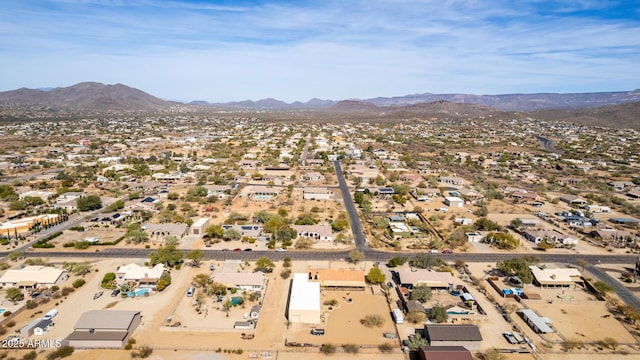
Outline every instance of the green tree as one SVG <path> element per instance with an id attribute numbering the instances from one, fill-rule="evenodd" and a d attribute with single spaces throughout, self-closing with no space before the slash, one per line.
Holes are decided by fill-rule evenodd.
<path id="1" fill-rule="evenodd" d="M 432 267 L 439 266 L 443 261 L 428 253 L 420 253 L 416 255 L 411 259 L 411 266 L 423 269 L 431 269 Z"/>
<path id="2" fill-rule="evenodd" d="M 7 300 L 12 301 L 20 301 L 24 299 L 24 295 L 20 289 L 13 287 L 15 288 L 11 288 L 7 289 L 5 296 Z"/>
<path id="3" fill-rule="evenodd" d="M 222 238 L 222 237 L 224 233 L 224 229 L 220 225 L 216 224 L 208 226 L 205 230 L 205 233 L 211 238 Z"/>
<path id="4" fill-rule="evenodd" d="M 71 269 L 72 274 L 75 275 L 79 276 L 83 276 L 91 272 L 91 267 L 89 264 L 79 263 L 78 264 L 74 264 L 72 268 Z"/>
<path id="5" fill-rule="evenodd" d="M 517 258 L 507 259 L 503 261 L 497 263 L 497 268 L 507 275 L 514 276 L 518 276 L 524 283 L 528 284 L 533 281 L 533 277 L 529 268 L 532 263 L 530 260 L 523 257 Z"/>
<path id="6" fill-rule="evenodd" d="M 225 241 L 238 240 L 242 237 L 242 235 L 238 230 L 231 228 L 224 230 L 222 237 Z"/>
<path id="7" fill-rule="evenodd" d="M 432 307 L 430 312 L 429 313 L 429 319 L 436 322 L 437 323 L 442 323 L 446 322 L 448 318 L 448 314 L 446 308 L 439 304 L 437 304 Z"/>
<path id="8" fill-rule="evenodd" d="M 204 255 L 202 251 L 198 249 L 194 249 L 187 254 L 186 258 L 191 261 L 193 266 L 195 267 L 199 267 L 202 259 L 203 259 Z"/>
<path id="9" fill-rule="evenodd" d="M 349 259 L 352 263 L 356 264 L 364 260 L 365 256 L 365 254 L 361 251 L 357 250 L 353 249 L 355 250 L 351 250 L 348 254 Z"/>
<path id="10" fill-rule="evenodd" d="M 604 295 L 606 295 L 609 293 L 614 292 L 614 287 L 602 281 L 598 280 L 593 283 L 593 287 L 599 292 Z"/>
<path id="11" fill-rule="evenodd" d="M 385 275 L 381 270 L 380 268 L 376 267 L 372 267 L 367 275 L 367 280 L 372 284 L 377 284 L 384 283 L 385 281 Z"/>
<path id="12" fill-rule="evenodd" d="M 169 267 L 172 267 L 182 262 L 183 256 L 183 252 L 177 248 L 175 244 L 166 244 L 165 246 L 161 246 L 158 250 L 151 253 L 150 256 L 150 260 L 151 264 L 155 266 L 157 264 L 161 263 Z"/>
<path id="13" fill-rule="evenodd" d="M 520 244 L 519 240 L 509 233 L 501 232 L 489 232 L 486 237 L 487 241 L 495 246 L 500 249 L 511 250 L 518 248 Z"/>
<path id="14" fill-rule="evenodd" d="M 390 259 L 387 265 L 387 266 L 391 268 L 403 265 L 406 263 L 407 259 L 406 257 L 401 256 L 399 257 L 394 257 Z"/>
<path id="15" fill-rule="evenodd" d="M 99 209 L 102 207 L 102 203 L 100 197 L 96 195 L 87 195 L 77 199 L 77 204 L 76 206 L 79 211 L 87 211 Z"/>
<path id="16" fill-rule="evenodd" d="M 486 231 L 492 231 L 501 230 L 501 226 L 495 222 L 488 219 L 484 217 L 478 219 L 474 225 L 474 226 L 477 230 Z"/>
<path id="17" fill-rule="evenodd" d="M 256 266 L 255 270 L 267 273 L 271 273 L 276 265 L 268 258 L 266 257 L 260 257 L 256 262 Z"/>
<path id="18" fill-rule="evenodd" d="M 425 338 L 424 339 L 420 333 L 416 333 L 415 335 L 409 337 L 407 341 L 407 346 L 412 350 L 416 350 L 423 346 L 429 346 L 428 342 Z"/>
<path id="19" fill-rule="evenodd" d="M 411 292 L 410 297 L 411 300 L 416 300 L 421 302 L 425 302 L 431 299 L 432 295 L 432 289 L 429 287 L 425 285 L 417 285 L 419 286 L 414 287 Z"/>

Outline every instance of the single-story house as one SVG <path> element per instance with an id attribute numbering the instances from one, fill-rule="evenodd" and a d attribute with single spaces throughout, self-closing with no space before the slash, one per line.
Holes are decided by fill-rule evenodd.
<path id="1" fill-rule="evenodd" d="M 130 336 L 141 323 L 142 317 L 139 311 L 92 310 L 82 314 L 75 326 L 73 331 L 65 340 L 69 346 L 76 348 L 122 348 Z"/>
<path id="2" fill-rule="evenodd" d="M 0 278 L 0 285 L 5 288 L 10 287 L 14 287 L 28 289 L 34 289 L 44 287 L 48 288 L 56 285 L 60 285 L 68 276 L 63 270 L 48 266 L 33 265 L 35 266 L 27 266 L 21 269 L 11 269 L 6 271 Z"/>
<path id="3" fill-rule="evenodd" d="M 253 291 L 261 291 L 264 283 L 264 274 L 261 272 L 255 272 L 251 273 L 241 272 L 215 271 L 211 277 L 212 281 L 223 284 L 230 288 L 236 288 L 240 290 Z"/>
<path id="4" fill-rule="evenodd" d="M 535 243 L 538 244 L 544 241 L 551 244 L 574 245 L 578 243 L 577 239 L 561 233 L 555 230 L 529 230 L 531 231 L 526 231 L 524 235 L 526 239 Z"/>
<path id="5" fill-rule="evenodd" d="M 304 181 L 308 181 L 312 182 L 317 181 L 321 181 L 325 180 L 325 176 L 322 173 L 318 172 L 308 172 L 302 175 L 302 180 Z"/>
<path id="6" fill-rule="evenodd" d="M 464 183 L 463 179 L 459 177 L 441 176 L 442 177 L 438 177 L 437 181 L 444 184 L 451 185 L 455 185 L 460 186 Z"/>
<path id="7" fill-rule="evenodd" d="M 116 274 L 119 279 L 124 282 L 128 282 L 132 281 L 137 283 L 139 287 L 148 287 L 155 288 L 159 279 L 166 270 L 164 264 L 158 264 L 151 268 L 150 268 L 133 263 L 132 263 L 119 267 Z"/>
<path id="8" fill-rule="evenodd" d="M 320 282 L 314 281 L 310 281 L 307 273 L 294 273 L 291 287 L 287 313 L 288 320 L 293 323 L 298 323 L 319 324 L 321 321 L 320 317 L 321 313 L 320 288 Z"/>
<path id="9" fill-rule="evenodd" d="M 470 351 L 463 346 L 421 346 L 418 350 L 418 355 L 420 360 L 473 360 L 473 358 Z"/>
<path id="10" fill-rule="evenodd" d="M 333 241 L 332 229 L 330 224 L 323 223 L 325 224 L 305 225 L 292 225 L 291 228 L 295 230 L 298 238 L 303 237 L 307 237 L 315 240 L 328 241 Z"/>
<path id="11" fill-rule="evenodd" d="M 483 339 L 478 327 L 476 325 L 468 324 L 427 324 L 425 327 L 425 337 L 431 346 L 462 346 L 470 350 L 479 350 Z"/>
<path id="12" fill-rule="evenodd" d="M 554 287 L 559 286 L 564 287 L 584 283 L 582 276 L 578 269 L 572 268 L 547 268 L 541 269 L 540 267 L 532 265 L 529 268 L 534 277 L 534 284 L 543 287 Z"/>
<path id="13" fill-rule="evenodd" d="M 182 223 L 164 223 L 160 224 L 144 224 L 141 228 L 153 238 L 161 237 L 164 238 L 170 236 L 174 236 L 178 238 L 182 238 L 184 236 L 188 233 L 189 225 Z"/>
<path id="14" fill-rule="evenodd" d="M 558 198 L 562 201 L 569 204 L 578 205 L 586 205 L 587 201 L 575 195 L 569 194 L 565 194 L 567 195 L 562 195 Z"/>
<path id="15" fill-rule="evenodd" d="M 427 286 L 431 288 L 453 290 L 453 276 L 448 272 L 439 272 L 426 269 L 421 269 L 405 267 L 402 267 L 395 270 L 398 276 L 400 284 L 404 287 L 411 288 L 421 285 Z"/>
<path id="16" fill-rule="evenodd" d="M 232 229 L 237 231 L 242 237 L 257 238 L 262 235 L 262 225 L 253 224 L 235 225 L 237 224 L 230 225 L 232 224 L 225 224 L 221 227 L 225 230 Z"/>
<path id="17" fill-rule="evenodd" d="M 322 187 L 306 187 L 302 189 L 303 200 L 335 200 L 335 194 L 330 189 Z"/>
<path id="18" fill-rule="evenodd" d="M 313 269 L 309 271 L 309 278 L 320 282 L 322 288 L 332 290 L 364 290 L 366 284 L 365 281 L 365 275 L 363 271 L 359 270 L 352 270 L 341 268 L 343 269 Z"/>
<path id="19" fill-rule="evenodd" d="M 207 196 L 214 196 L 219 198 L 223 198 L 232 190 L 232 186 L 230 185 L 205 185 L 204 188 L 207 189 Z"/>

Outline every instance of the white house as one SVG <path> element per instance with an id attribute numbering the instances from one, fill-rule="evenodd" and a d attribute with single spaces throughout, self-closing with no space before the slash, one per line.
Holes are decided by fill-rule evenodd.
<path id="1" fill-rule="evenodd" d="M 302 189 L 303 199 L 306 200 L 334 200 L 335 195 L 332 191 L 327 188 L 319 187 L 306 187 Z"/>
<path id="2" fill-rule="evenodd" d="M 330 224 L 326 224 L 304 225 L 294 225 L 290 226 L 297 232 L 298 237 L 306 237 L 311 238 L 316 240 L 327 241 L 333 241 L 332 229 Z"/>
<path id="3" fill-rule="evenodd" d="M 251 272 L 253 273 L 238 272 L 216 271 L 211 277 L 212 281 L 223 284 L 231 288 L 237 288 L 238 290 L 255 291 L 261 291 L 264 283 L 264 274 L 261 272 Z"/>
<path id="4" fill-rule="evenodd" d="M 5 288 L 12 287 L 36 289 L 42 287 L 51 287 L 55 285 L 60 285 L 67 277 L 65 272 L 54 267 L 46 266 L 39 266 L 27 266 L 21 269 L 13 270 L 7 270 L 0 278 L 0 285 Z"/>
<path id="5" fill-rule="evenodd" d="M 166 269 L 163 264 L 158 264 L 151 268 L 145 267 L 131 262 L 130 264 L 119 267 L 116 276 L 124 282 L 134 281 L 141 287 L 154 287 Z"/>

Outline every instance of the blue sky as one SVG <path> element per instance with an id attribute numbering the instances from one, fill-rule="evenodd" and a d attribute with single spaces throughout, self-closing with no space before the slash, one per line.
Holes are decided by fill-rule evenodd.
<path id="1" fill-rule="evenodd" d="M 640 89 L 640 2 L 597 0 L 469 0 L 387 0 L 250 1 L 162 0 L 4 0 L 0 13 L 0 91 L 26 87 L 68 86 L 83 81 L 126 84 L 165 99 L 184 101 L 201 100 L 220 102 L 272 97 L 286 101 L 305 101 L 313 97 L 335 100 L 426 93 L 467 93 L 480 94 L 614 91 Z"/>

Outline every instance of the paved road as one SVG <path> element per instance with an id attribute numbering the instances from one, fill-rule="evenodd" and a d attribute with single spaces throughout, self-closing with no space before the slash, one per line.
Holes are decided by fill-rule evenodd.
<path id="1" fill-rule="evenodd" d="M 334 161 L 334 165 L 339 186 L 343 198 L 343 202 L 350 220 L 350 223 L 356 246 L 356 248 L 362 251 L 369 249 L 367 239 L 363 232 L 362 227 L 357 210 L 353 201 L 350 190 L 345 179 L 340 161 Z"/>
<path id="2" fill-rule="evenodd" d="M 555 141 L 549 139 L 541 136 L 536 136 L 536 137 L 541 143 L 543 147 L 544 148 L 549 151 L 553 153 L 560 154 L 560 156 L 563 152 L 556 149 L 555 146 Z"/>
<path id="3" fill-rule="evenodd" d="M 256 260 L 261 257 L 266 256 L 273 260 L 281 260 L 288 257 L 294 260 L 340 260 L 347 259 L 349 251 L 326 251 L 318 250 L 278 252 L 272 250 L 262 251 L 232 251 L 210 250 L 204 249 L 203 252 L 206 259 L 221 260 L 231 259 L 250 260 Z M 90 249 L 82 251 L 67 251 L 47 250 L 29 251 L 25 252 L 25 256 L 30 257 L 83 257 L 90 258 L 94 257 L 103 258 L 147 258 L 154 249 L 109 248 L 95 249 Z M 579 258 L 591 263 L 626 264 L 634 264 L 638 255 L 606 255 L 562 254 L 538 254 L 537 258 L 544 262 L 575 264 Z M 496 262 L 520 256 L 530 256 L 530 253 L 503 253 L 499 254 L 487 253 L 461 253 L 448 255 L 442 254 L 433 254 L 437 257 L 450 262 L 460 259 L 470 263 L 477 262 Z M 403 256 L 409 258 L 415 255 L 415 252 L 390 252 L 366 249 L 365 253 L 367 261 L 375 261 L 386 262 L 394 256 Z M 0 257 L 7 256 L 8 252 L 0 253 Z"/>
<path id="4" fill-rule="evenodd" d="M 585 268 L 587 270 L 602 281 L 607 283 L 613 287 L 616 293 L 627 305 L 631 305 L 637 309 L 640 309 L 640 299 L 631 292 L 617 280 L 610 276 L 606 272 L 599 268 L 592 265 Z"/>

